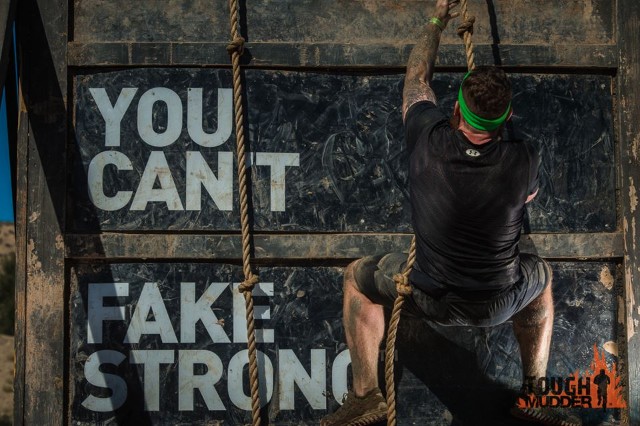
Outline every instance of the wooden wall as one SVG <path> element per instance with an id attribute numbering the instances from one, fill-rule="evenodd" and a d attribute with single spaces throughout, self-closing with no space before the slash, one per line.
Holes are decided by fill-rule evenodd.
<path id="1" fill-rule="evenodd" d="M 242 341 L 235 333 L 241 328 L 233 299 L 233 283 L 238 281 L 240 250 L 233 130 L 229 119 L 228 5 L 194 0 L 145 2 L 80 0 L 58 3 L 28 0 L 17 7 L 21 81 L 20 137 L 18 143 L 18 339 L 17 424 L 125 423 L 134 418 L 148 423 L 225 421 L 231 424 L 247 422 L 242 385 Z M 400 111 L 403 70 L 414 39 L 435 5 L 433 1 L 404 0 L 388 1 L 240 1 L 242 32 L 248 43 L 243 58 L 252 190 L 254 253 L 264 283 L 260 326 L 264 331 L 263 351 L 273 395 L 263 414 L 274 424 L 312 423 L 336 407 L 345 383 L 344 340 L 340 326 L 341 267 L 358 256 L 407 249 L 410 238 L 406 167 Z M 515 1 L 469 1 L 470 12 L 475 15 L 476 63 L 504 65 L 513 80 L 515 113 L 508 136 L 535 140 L 543 153 L 541 193 L 529 208 L 522 248 L 553 260 L 557 317 L 549 375 L 564 376 L 589 369 L 596 352 L 622 375 L 628 409 L 578 410 L 585 422 L 619 424 L 640 423 L 640 379 L 636 209 L 637 144 L 634 102 L 638 77 L 638 7 L 631 0 Z M 399 390 L 412 403 L 400 408 L 399 423 L 450 424 L 451 420 L 468 421 L 478 409 L 489 419 L 503 419 L 505 404 L 519 384 L 519 360 L 509 325 L 489 330 L 461 328 L 456 331 L 414 324 L 401 332 Z M 451 27 L 443 37 L 434 87 L 444 109 L 450 110 L 465 67 L 463 47 Z M 217 292 L 212 307 L 216 324 L 189 325 L 179 303 L 191 290 L 193 282 L 196 300 L 206 291 Z M 134 317 L 148 334 L 133 343 L 126 339 Z M 193 390 L 198 377 L 210 377 L 217 385 Z M 443 353 L 469 368 L 457 370 L 443 361 Z M 419 358 L 408 348 L 422 347 Z"/>

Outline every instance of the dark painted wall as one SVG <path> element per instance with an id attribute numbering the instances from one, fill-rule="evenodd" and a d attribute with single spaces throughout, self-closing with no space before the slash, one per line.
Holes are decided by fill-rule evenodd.
<path id="1" fill-rule="evenodd" d="M 275 153 L 287 166 L 254 165 L 251 169 L 254 230 L 261 231 L 408 231 L 410 220 L 407 193 L 407 163 L 400 112 L 402 75 L 359 75 L 300 72 L 246 70 L 248 150 L 257 153 Z M 212 174 L 207 181 L 220 180 L 219 152 L 235 152 L 234 133 L 214 147 L 203 147 L 194 142 L 186 128 L 190 116 L 209 134 L 226 125 L 232 134 L 230 116 L 219 124 L 220 111 L 230 112 L 230 102 L 218 109 L 218 89 L 232 87 L 228 70 L 169 69 L 132 69 L 75 76 L 73 175 L 67 208 L 72 231 L 123 230 L 238 230 L 237 186 L 234 166 L 215 201 L 202 188 L 201 206 L 189 211 L 186 182 L 195 172 L 186 168 L 186 151 L 200 152 Z M 530 205 L 527 232 L 604 232 L 616 230 L 615 167 L 610 76 L 577 75 L 513 74 L 514 116 L 507 133 L 509 137 L 534 140 L 543 155 L 540 196 Z M 137 88 L 120 122 L 111 127 L 120 134 L 119 146 L 106 147 L 105 119 L 91 90 L 103 88 L 109 99 L 102 103 L 112 109 L 124 89 Z M 444 110 L 451 112 L 461 77 L 460 73 L 437 74 L 433 85 Z M 96 188 L 96 175 L 88 179 L 88 164 L 104 151 L 112 151 L 131 162 L 131 171 L 111 165 L 96 169 L 105 181 Z M 88 181 L 93 182 L 93 190 L 115 198 L 119 191 L 133 191 L 112 211 L 89 199 Z M 152 125 L 154 134 L 165 136 L 177 129 L 175 136 L 166 140 L 167 146 L 155 147 L 146 142 L 139 128 Z M 203 88 L 202 114 L 194 114 L 187 101 L 189 88 Z M 155 174 L 147 163 L 153 150 L 165 160 L 167 168 Z M 152 199 L 158 187 L 176 203 L 161 201 L 135 204 L 135 198 Z M 165 94 L 151 95 L 157 87 L 172 94 L 175 106 L 167 107 Z M 275 192 L 285 195 L 279 202 L 272 200 Z M 140 106 L 142 97 L 156 100 Z M 277 168 L 285 173 L 279 178 L 274 173 Z"/>
<path id="2" fill-rule="evenodd" d="M 232 424 L 249 423 L 251 413 L 239 407 L 238 396 L 248 392 L 246 371 L 240 387 L 241 352 L 247 347 L 234 333 L 243 331 L 244 304 L 234 305 L 230 283 L 241 281 L 241 268 L 229 264 L 143 264 L 77 265 L 71 269 L 71 364 L 72 416 L 73 424 L 208 424 L 217 419 Z M 493 328 L 439 327 L 415 320 L 402 319 L 398 342 L 399 424 L 450 424 L 452 418 L 476 424 L 480 420 L 514 425 L 506 414 L 520 385 L 521 371 L 517 345 L 509 323 Z M 341 321 L 341 269 L 325 267 L 266 267 L 259 270 L 265 293 L 257 292 L 256 306 L 267 306 L 269 311 L 257 323 L 257 330 L 274 330 L 259 347 L 272 364 L 274 377 L 294 371 L 312 378 L 310 385 L 287 387 L 281 379 L 264 411 L 275 424 L 313 424 L 328 411 L 334 411 L 344 391 L 348 361 Z M 566 377 L 573 373 L 587 375 L 594 357 L 594 344 L 611 369 L 616 360 L 619 326 L 616 305 L 621 280 L 614 263 L 608 262 L 554 263 L 556 317 L 549 371 L 549 377 Z M 180 322 L 195 309 L 193 304 L 180 305 L 189 294 L 193 303 L 203 296 L 204 306 L 213 316 L 206 317 L 211 328 L 208 332 L 202 323 Z M 578 410 L 587 425 L 619 420 L 620 410 Z M 216 388 L 205 397 L 190 387 L 194 380 L 180 384 L 180 375 L 209 375 Z M 114 395 L 105 389 L 121 386 L 118 393 L 125 396 L 114 412 L 97 412 L 95 408 Z M 111 282 L 127 289 L 118 297 L 97 297 L 96 288 L 115 290 Z M 180 408 L 180 396 L 193 395 L 193 402 Z M 156 408 L 145 412 L 144 394 L 149 400 Z M 88 341 L 88 323 L 91 328 L 95 344 Z M 163 359 L 154 372 L 152 358 Z M 135 329 L 147 333 L 137 339 Z M 138 326 L 132 326 L 132 317 L 138 317 Z M 122 316 L 112 312 L 122 306 Z M 106 375 L 108 385 L 97 380 Z M 188 357 L 198 360 L 192 368 Z M 213 291 L 204 297 L 205 288 Z"/>

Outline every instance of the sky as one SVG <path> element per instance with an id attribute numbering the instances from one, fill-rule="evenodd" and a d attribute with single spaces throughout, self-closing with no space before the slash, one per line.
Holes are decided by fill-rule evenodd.
<path id="1" fill-rule="evenodd" d="M 3 93 L 0 111 L 0 222 L 14 222 L 14 218 L 11 183 L 11 173 L 9 169 L 9 152 L 7 134 L 6 105 Z"/>

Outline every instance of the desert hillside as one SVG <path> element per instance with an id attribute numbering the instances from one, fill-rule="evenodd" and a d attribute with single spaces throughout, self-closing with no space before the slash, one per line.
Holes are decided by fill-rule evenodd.
<path id="1" fill-rule="evenodd" d="M 0 223 L 0 256 L 6 255 L 15 251 L 15 238 L 14 223 Z"/>
<path id="2" fill-rule="evenodd" d="M 0 335 L 0 426 L 8 425 L 12 423 L 13 397 L 14 345 L 14 340 L 13 336 Z M 15 235 L 13 223 L 0 223 L 0 258 L 15 252 Z"/>
<path id="3" fill-rule="evenodd" d="M 13 352 L 14 350 L 14 340 L 13 336 L 0 335 L 0 426 L 12 424 L 13 410 L 13 382 L 14 360 Z"/>

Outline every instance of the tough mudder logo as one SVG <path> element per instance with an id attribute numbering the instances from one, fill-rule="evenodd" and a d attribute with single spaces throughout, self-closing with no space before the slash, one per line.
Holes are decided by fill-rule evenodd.
<path id="1" fill-rule="evenodd" d="M 617 367 L 614 362 L 610 369 L 604 357 L 604 353 L 600 353 L 594 344 L 594 358 L 589 369 L 584 373 L 576 372 L 566 377 L 543 377 L 538 379 L 527 377 L 523 386 L 526 395 L 518 399 L 518 405 L 521 409 L 546 407 L 608 409 L 621 408 L 627 408 L 623 395 L 623 390 L 620 377 L 617 373 Z"/>

